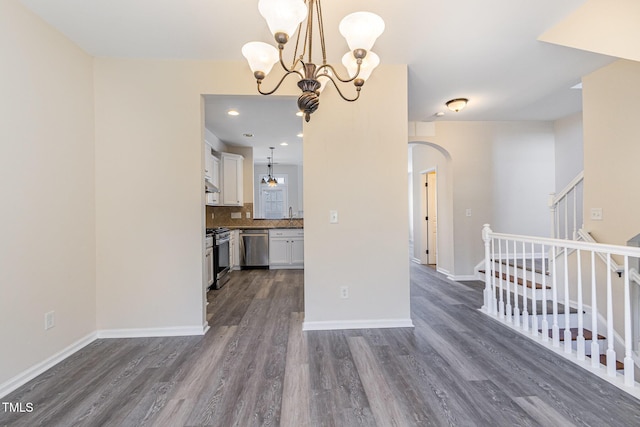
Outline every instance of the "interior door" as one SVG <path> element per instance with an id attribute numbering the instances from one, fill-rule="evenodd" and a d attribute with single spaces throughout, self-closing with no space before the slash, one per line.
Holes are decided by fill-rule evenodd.
<path id="1" fill-rule="evenodd" d="M 428 172 L 426 179 L 426 187 L 427 215 L 426 219 L 427 223 L 427 263 L 431 265 L 437 264 L 437 200 L 436 193 L 437 191 L 436 172 Z"/>

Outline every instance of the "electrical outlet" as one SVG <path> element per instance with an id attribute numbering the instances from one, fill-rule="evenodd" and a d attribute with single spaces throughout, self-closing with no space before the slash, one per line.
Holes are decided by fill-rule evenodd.
<path id="1" fill-rule="evenodd" d="M 247 219 L 251 218 L 251 213 L 248 211 L 247 211 L 245 216 L 246 216 Z"/>
<path id="2" fill-rule="evenodd" d="M 212 211 L 211 215 L 211 219 L 215 219 L 215 215 Z"/>
<path id="3" fill-rule="evenodd" d="M 55 325 L 55 314 L 54 310 L 49 312 L 45 313 L 45 330 L 52 329 Z"/>
<path id="4" fill-rule="evenodd" d="M 472 215 L 472 210 L 470 209 L 466 209 L 466 215 L 467 217 L 471 217 Z"/>
<path id="5" fill-rule="evenodd" d="M 591 208 L 590 215 L 591 220 L 599 220 L 599 221 L 603 219 L 603 212 L 602 208 Z"/>
<path id="6" fill-rule="evenodd" d="M 340 298 L 343 299 L 348 299 L 349 297 L 349 291 L 347 286 L 342 286 L 340 289 Z"/>

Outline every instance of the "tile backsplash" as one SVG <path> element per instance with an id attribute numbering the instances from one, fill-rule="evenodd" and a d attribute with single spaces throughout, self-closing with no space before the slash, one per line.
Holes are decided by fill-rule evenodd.
<path id="1" fill-rule="evenodd" d="M 225 226 L 226 227 L 263 227 L 267 228 L 288 227 L 292 226 L 299 227 L 303 227 L 303 218 L 295 218 L 291 221 L 288 219 L 279 219 L 275 220 L 267 219 L 253 219 L 253 203 L 245 203 L 242 207 L 238 206 L 206 206 L 206 227 L 209 228 Z"/>

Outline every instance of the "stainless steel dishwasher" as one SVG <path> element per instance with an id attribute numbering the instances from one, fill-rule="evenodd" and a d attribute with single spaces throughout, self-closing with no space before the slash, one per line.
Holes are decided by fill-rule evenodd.
<path id="1" fill-rule="evenodd" d="M 260 268 L 269 268 L 269 235 L 267 229 L 241 229 L 239 233 L 240 239 L 240 265 L 241 269 Z"/>

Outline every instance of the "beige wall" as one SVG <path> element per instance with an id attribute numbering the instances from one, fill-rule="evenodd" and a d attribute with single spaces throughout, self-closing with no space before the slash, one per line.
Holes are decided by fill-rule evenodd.
<path id="1" fill-rule="evenodd" d="M 3 197 L 0 212 L 0 335 L 0 387 L 11 378 L 95 332 L 95 251 L 93 109 L 92 59 L 60 34 L 52 29 L 14 0 L 2 0 L 0 4 L 0 123 L 0 193 Z M 44 331 L 44 313 L 55 310 L 56 327 Z"/>
<path id="2" fill-rule="evenodd" d="M 129 60 L 96 58 L 95 73 L 96 113 L 97 265 L 98 328 L 103 330 L 177 327 L 191 329 L 202 328 L 204 321 L 203 261 L 202 257 L 204 220 L 203 197 L 202 94 L 254 94 L 253 79 L 247 65 L 240 63 L 188 61 Z"/>
<path id="3" fill-rule="evenodd" d="M 408 227 L 407 166 L 407 67 L 387 65 L 377 69 L 365 86 L 360 101 L 353 103 L 343 102 L 331 87 L 323 92 L 319 109 L 304 126 L 305 304 L 305 325 L 313 327 L 324 324 L 319 322 L 337 322 L 336 328 L 350 322 L 409 320 Z M 329 210 L 338 210 L 339 224 L 329 224 Z M 339 291 L 342 286 L 349 287 L 349 299 L 340 299 Z"/>
<path id="4" fill-rule="evenodd" d="M 640 128 L 639 124 L 640 106 L 633 101 L 640 99 L 640 63 L 631 61 L 620 60 L 583 78 L 584 159 L 585 181 L 584 203 L 585 213 L 585 228 L 593 234 L 598 242 L 625 245 L 626 241 L 640 232 L 640 200 L 638 196 L 638 181 L 636 174 L 640 157 Z M 603 208 L 603 221 L 591 221 L 589 213 L 591 208 Z"/>

